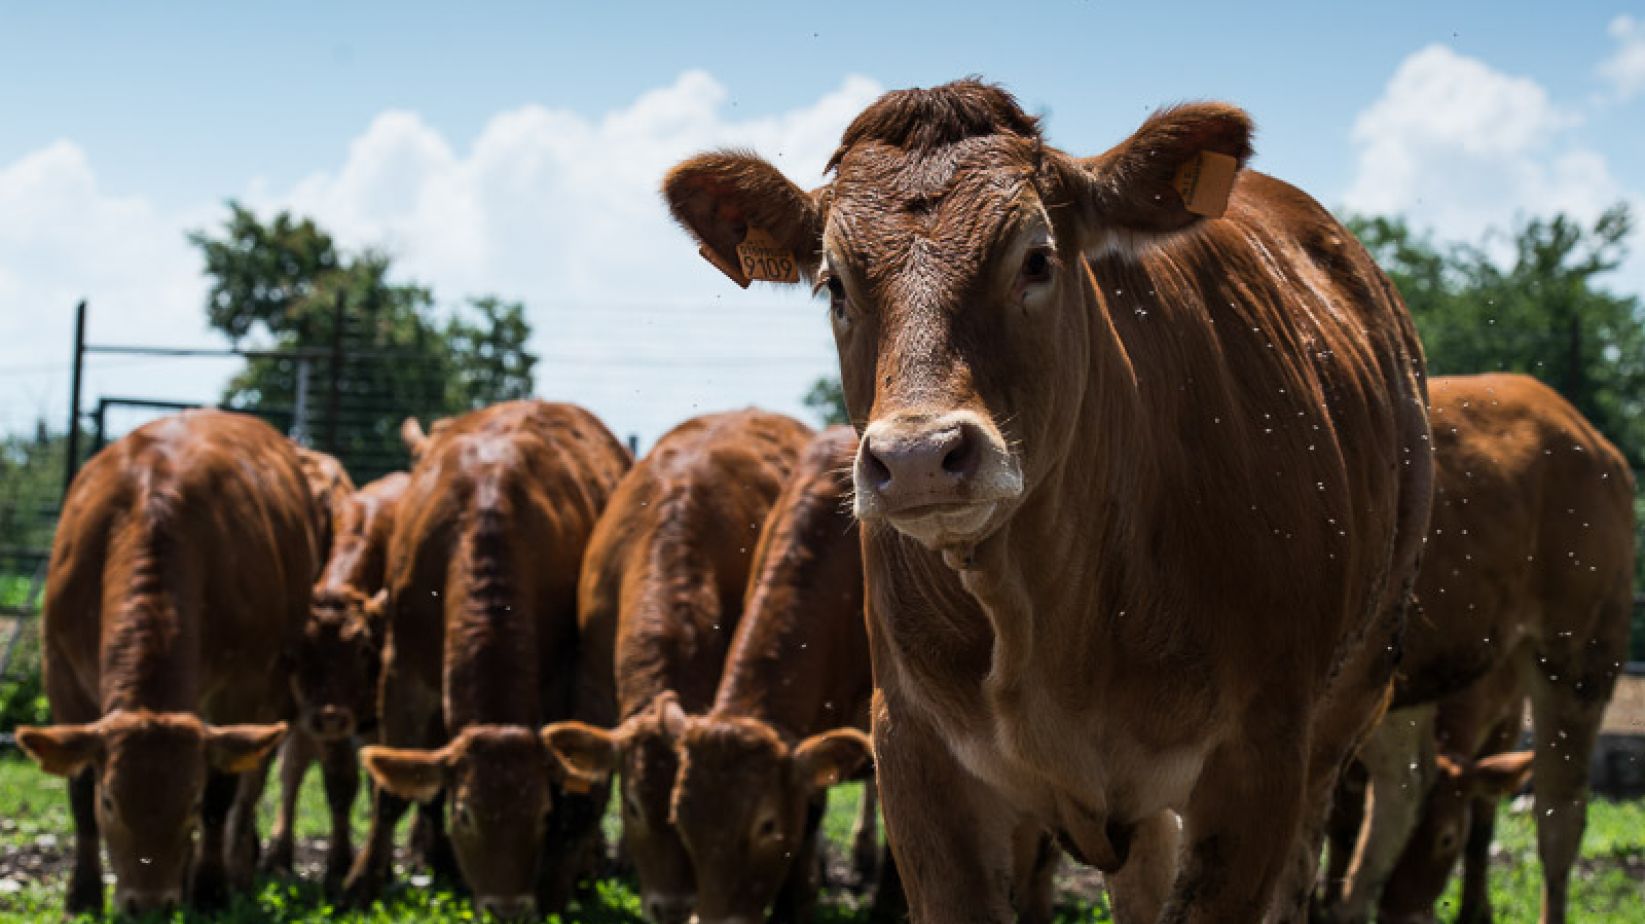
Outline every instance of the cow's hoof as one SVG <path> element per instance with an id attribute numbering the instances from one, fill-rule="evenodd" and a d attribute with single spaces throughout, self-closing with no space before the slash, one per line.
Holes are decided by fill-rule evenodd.
<path id="1" fill-rule="evenodd" d="M 82 915 L 89 915 L 101 917 L 104 909 L 104 895 L 101 881 L 89 878 L 83 881 L 72 881 L 66 897 L 64 911 L 64 918 L 72 918 Z"/>

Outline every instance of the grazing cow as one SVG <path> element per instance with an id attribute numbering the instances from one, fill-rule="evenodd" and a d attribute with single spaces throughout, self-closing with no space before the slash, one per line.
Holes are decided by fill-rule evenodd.
<path id="1" fill-rule="evenodd" d="M 391 473 L 346 496 L 338 506 L 328 558 L 313 592 L 309 616 L 293 656 L 292 687 L 296 704 L 296 725 L 281 748 L 281 798 L 264 864 L 266 870 L 289 873 L 293 861 L 295 808 L 303 775 L 312 762 L 320 759 L 331 820 L 324 879 L 329 887 L 340 885 L 353 858 L 350 813 L 358 788 L 355 736 L 375 732 L 378 671 L 381 653 L 383 588 L 386 557 L 397 505 L 410 479 L 405 473 Z"/>
<path id="2" fill-rule="evenodd" d="M 1632 595 L 1633 540 L 1632 479 L 1625 459 L 1579 412 L 1552 390 L 1527 376 L 1503 374 L 1433 379 L 1430 387 L 1437 484 L 1432 524 L 1397 680 L 1394 708 L 1368 740 L 1361 756 L 1369 774 L 1369 810 L 1334 918 L 1364 921 L 1402 850 L 1441 767 L 1434 759 L 1436 703 L 1507 663 L 1533 704 L 1538 843 L 1544 874 L 1543 921 L 1564 921 L 1567 877 L 1578 851 L 1585 819 L 1590 756 L 1625 653 Z M 1458 747 L 1452 761 L 1472 757 L 1477 743 Z M 1482 735 L 1494 723 L 1473 718 L 1468 725 Z"/>
<path id="3" fill-rule="evenodd" d="M 189 869 L 191 899 L 202 907 L 224 903 L 228 886 L 249 887 L 255 846 L 255 804 L 263 782 L 262 762 L 285 734 L 290 697 L 283 660 L 271 655 L 296 642 L 319 558 L 314 513 L 298 458 L 289 443 L 268 425 L 248 415 L 198 409 L 143 425 L 95 456 L 72 482 L 54 541 L 42 628 L 45 687 L 56 725 L 18 728 L 17 741 L 46 771 L 67 777 L 77 843 L 66 911 L 99 914 L 103 904 L 99 837 L 106 842 L 115 877 L 115 907 L 126 914 L 178 905 Z"/>
<path id="4" fill-rule="evenodd" d="M 545 728 L 544 740 L 571 766 L 593 781 L 621 770 L 623 844 L 638 873 L 645 913 L 658 924 L 682 924 L 692 915 L 695 887 L 690 860 L 674 828 L 671 801 L 678 762 L 664 717 L 681 709 L 703 712 L 713 703 L 725 657 L 740 620 L 759 531 L 812 431 L 789 417 L 751 409 L 692 418 L 666 434 L 624 480 L 599 524 L 582 573 L 577 720 Z M 586 802 L 580 829 L 587 831 L 606 803 L 606 786 L 596 785 Z"/>
<path id="5" fill-rule="evenodd" d="M 1459 855 L 1464 857 L 1462 888 L 1455 920 L 1460 924 L 1482 924 L 1492 919 L 1488 883 L 1489 855 L 1499 800 L 1518 791 L 1531 775 L 1535 752 L 1514 750 L 1523 726 L 1525 696 L 1516 665 L 1505 662 L 1486 678 L 1438 703 L 1434 722 L 1438 776 L 1428 789 L 1418 824 L 1407 841 L 1379 899 L 1377 920 L 1386 924 L 1413 924 L 1436 921 L 1434 910 Z"/>
<path id="6" fill-rule="evenodd" d="M 1315 874 L 1323 817 L 1339 770 L 1384 706 L 1432 495 L 1421 347 L 1398 294 L 1349 232 L 1300 190 L 1246 169 L 1252 125 L 1242 110 L 1211 102 L 1161 110 L 1107 154 L 1081 160 L 1045 145 L 1037 122 L 999 88 L 970 81 L 885 95 L 851 123 L 830 163 L 832 182 L 808 194 L 754 155 L 707 153 L 675 166 L 663 185 L 671 209 L 713 260 L 739 279 L 810 275 L 829 298 L 847 408 L 863 430 L 854 470 L 855 510 L 862 519 L 876 697 L 873 727 L 881 799 L 916 922 L 1007 920 L 1011 834 L 1021 826 L 1051 830 L 1075 858 L 1113 872 L 1123 919 L 1185 921 L 1245 921 L 1301 915 Z M 1173 808 L 1185 813 L 1183 869 L 1176 873 Z"/>
<path id="7" fill-rule="evenodd" d="M 696 889 L 695 918 L 704 923 L 765 920 L 768 905 L 774 921 L 809 920 L 817 889 L 817 845 L 827 786 L 851 775 L 871 757 L 866 730 L 872 682 L 863 612 L 863 579 L 858 531 L 849 508 L 850 465 L 857 445 L 854 430 L 841 426 L 824 432 L 808 445 L 762 528 L 744 607 L 709 715 L 687 717 L 676 702 L 662 716 L 679 765 L 670 800 L 676 829 L 690 859 Z M 871 829 L 865 835 L 878 848 Z"/>
<path id="8" fill-rule="evenodd" d="M 432 857 L 439 873 L 450 849 L 480 911 L 513 917 L 558 900 L 543 889 L 539 860 L 562 773 L 537 734 L 542 723 L 569 715 L 575 639 L 578 570 L 596 520 L 630 461 L 627 451 L 597 419 L 580 407 L 536 401 L 513 401 L 450 420 L 422 445 L 398 510 L 386 566 L 386 634 L 379 698 L 380 746 L 363 747 L 361 759 L 376 784 L 370 833 L 345 883 L 349 898 L 360 901 L 378 894 L 389 870 L 392 832 L 409 799 L 428 804 L 442 797 L 450 805 L 449 845 L 435 806 Z"/>

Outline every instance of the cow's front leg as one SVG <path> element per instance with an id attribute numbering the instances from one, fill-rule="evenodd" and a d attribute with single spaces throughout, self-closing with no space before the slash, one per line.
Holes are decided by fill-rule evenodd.
<path id="1" fill-rule="evenodd" d="M 1109 893 L 1114 919 L 1119 924 L 1150 924 L 1157 921 L 1177 877 L 1182 825 L 1176 813 L 1168 809 L 1159 811 L 1140 822 L 1132 834 L 1130 852 L 1124 865 L 1119 871 L 1104 877 Z"/>
<path id="2" fill-rule="evenodd" d="M 992 924 L 1014 920 L 1009 897 L 1012 872 L 1012 835 L 1016 818 L 1003 799 L 959 763 L 942 737 L 911 712 L 899 709 L 889 691 L 880 691 L 875 697 L 873 731 L 881 798 L 888 836 L 893 843 L 912 922 L 919 924 Z"/>
<path id="3" fill-rule="evenodd" d="M 1375 904 L 1420 818 L 1421 808 L 1434 779 L 1434 708 L 1432 704 L 1389 713 L 1369 736 L 1359 754 L 1368 774 L 1365 816 L 1343 890 L 1341 905 L 1331 910 L 1334 919 L 1342 924 L 1362 924 L 1370 919 Z"/>
<path id="4" fill-rule="evenodd" d="M 1218 924 L 1262 921 L 1267 917 L 1279 882 L 1285 874 L 1298 836 L 1305 800 L 1305 757 L 1301 722 L 1286 722 L 1281 718 L 1255 709 L 1266 728 L 1249 728 L 1210 754 L 1192 793 L 1185 822 L 1183 864 L 1161 918 L 1165 924 Z"/>

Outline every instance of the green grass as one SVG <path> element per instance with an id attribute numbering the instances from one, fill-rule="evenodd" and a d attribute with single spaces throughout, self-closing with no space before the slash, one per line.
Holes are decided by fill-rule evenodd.
<path id="1" fill-rule="evenodd" d="M 1622 803 L 1596 801 L 1591 805 L 1580 865 L 1573 878 L 1572 909 L 1581 909 L 1578 920 L 1606 924 L 1645 922 L 1645 882 L 1639 878 L 1645 866 L 1645 801 Z M 475 920 L 467 899 L 449 892 L 397 883 L 379 904 L 361 911 L 336 908 L 315 883 L 261 879 L 255 894 L 242 896 L 218 920 L 264 924 L 305 924 L 334 921 L 376 924 L 422 921 L 439 923 Z M 43 775 L 16 754 L 0 758 L 0 855 L 55 840 L 61 850 L 71 845 L 72 833 L 63 781 Z M 1492 899 L 1499 921 L 1535 921 L 1538 909 L 1541 867 L 1536 859 L 1534 823 L 1529 812 L 1514 812 L 1505 807 L 1500 815 L 1492 874 Z M 63 874 L 23 882 L 19 891 L 0 891 L 0 920 L 22 924 L 54 924 L 61 920 Z M 564 924 L 627 924 L 641 921 L 638 896 L 630 883 L 607 879 L 584 906 L 573 906 L 563 918 Z M 854 820 L 861 784 L 850 784 L 833 790 L 823 830 L 836 850 L 842 850 Z M 304 785 L 297 826 L 299 838 L 325 836 L 329 827 L 317 772 L 311 771 Z M 1086 906 L 1064 902 L 1059 908 L 1057 924 L 1090 924 L 1111 921 L 1104 905 Z M 818 924 L 854 924 L 866 920 L 866 913 L 841 902 L 825 902 L 818 912 Z M 365 816 L 362 798 L 355 814 L 357 830 L 363 832 Z M 273 818 L 273 778 L 263 818 Z M 190 922 L 204 919 L 180 913 L 170 920 Z M 1455 885 L 1444 900 L 1455 905 Z M 614 820 L 608 816 L 608 832 L 615 834 Z"/>

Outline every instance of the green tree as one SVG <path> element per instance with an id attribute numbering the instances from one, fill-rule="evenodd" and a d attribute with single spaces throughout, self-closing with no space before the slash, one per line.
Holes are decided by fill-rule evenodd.
<path id="1" fill-rule="evenodd" d="M 1623 261 L 1633 221 L 1626 207 L 1618 204 L 1587 227 L 1565 216 L 1525 220 L 1513 228 L 1506 242 L 1492 234 L 1477 243 L 1438 244 L 1413 232 L 1401 218 L 1350 218 L 1349 224 L 1396 284 L 1408 304 L 1422 336 L 1431 373 L 1439 375 L 1511 370 L 1534 375 L 1560 392 L 1622 449 L 1636 468 L 1645 462 L 1645 318 L 1638 297 L 1610 292 L 1599 283 Z M 1509 254 L 1505 261 L 1492 257 L 1493 250 Z"/>
<path id="2" fill-rule="evenodd" d="M 232 201 L 228 218 L 217 232 L 195 232 L 189 239 L 201 252 L 211 284 L 206 307 L 210 324 L 236 342 L 255 334 L 279 355 L 254 355 L 228 385 L 224 401 L 228 406 L 287 420 L 306 390 L 305 419 L 292 422 L 307 434 L 312 444 L 337 454 L 359 481 L 407 464 L 397 429 L 404 416 L 437 417 L 532 393 L 535 358 L 525 347 L 531 331 L 521 304 L 487 296 L 474 298 L 442 322 L 431 289 L 391 278 L 392 260 L 380 252 L 345 253 L 315 222 L 281 213 L 266 222 Z M 341 341 L 343 361 L 333 370 L 333 346 Z M 338 414 L 330 415 L 334 374 Z"/>
<path id="3" fill-rule="evenodd" d="M 817 380 L 803 399 L 805 405 L 818 415 L 826 425 L 844 424 L 849 422 L 849 416 L 845 404 L 842 385 L 837 378 L 825 377 Z"/>

